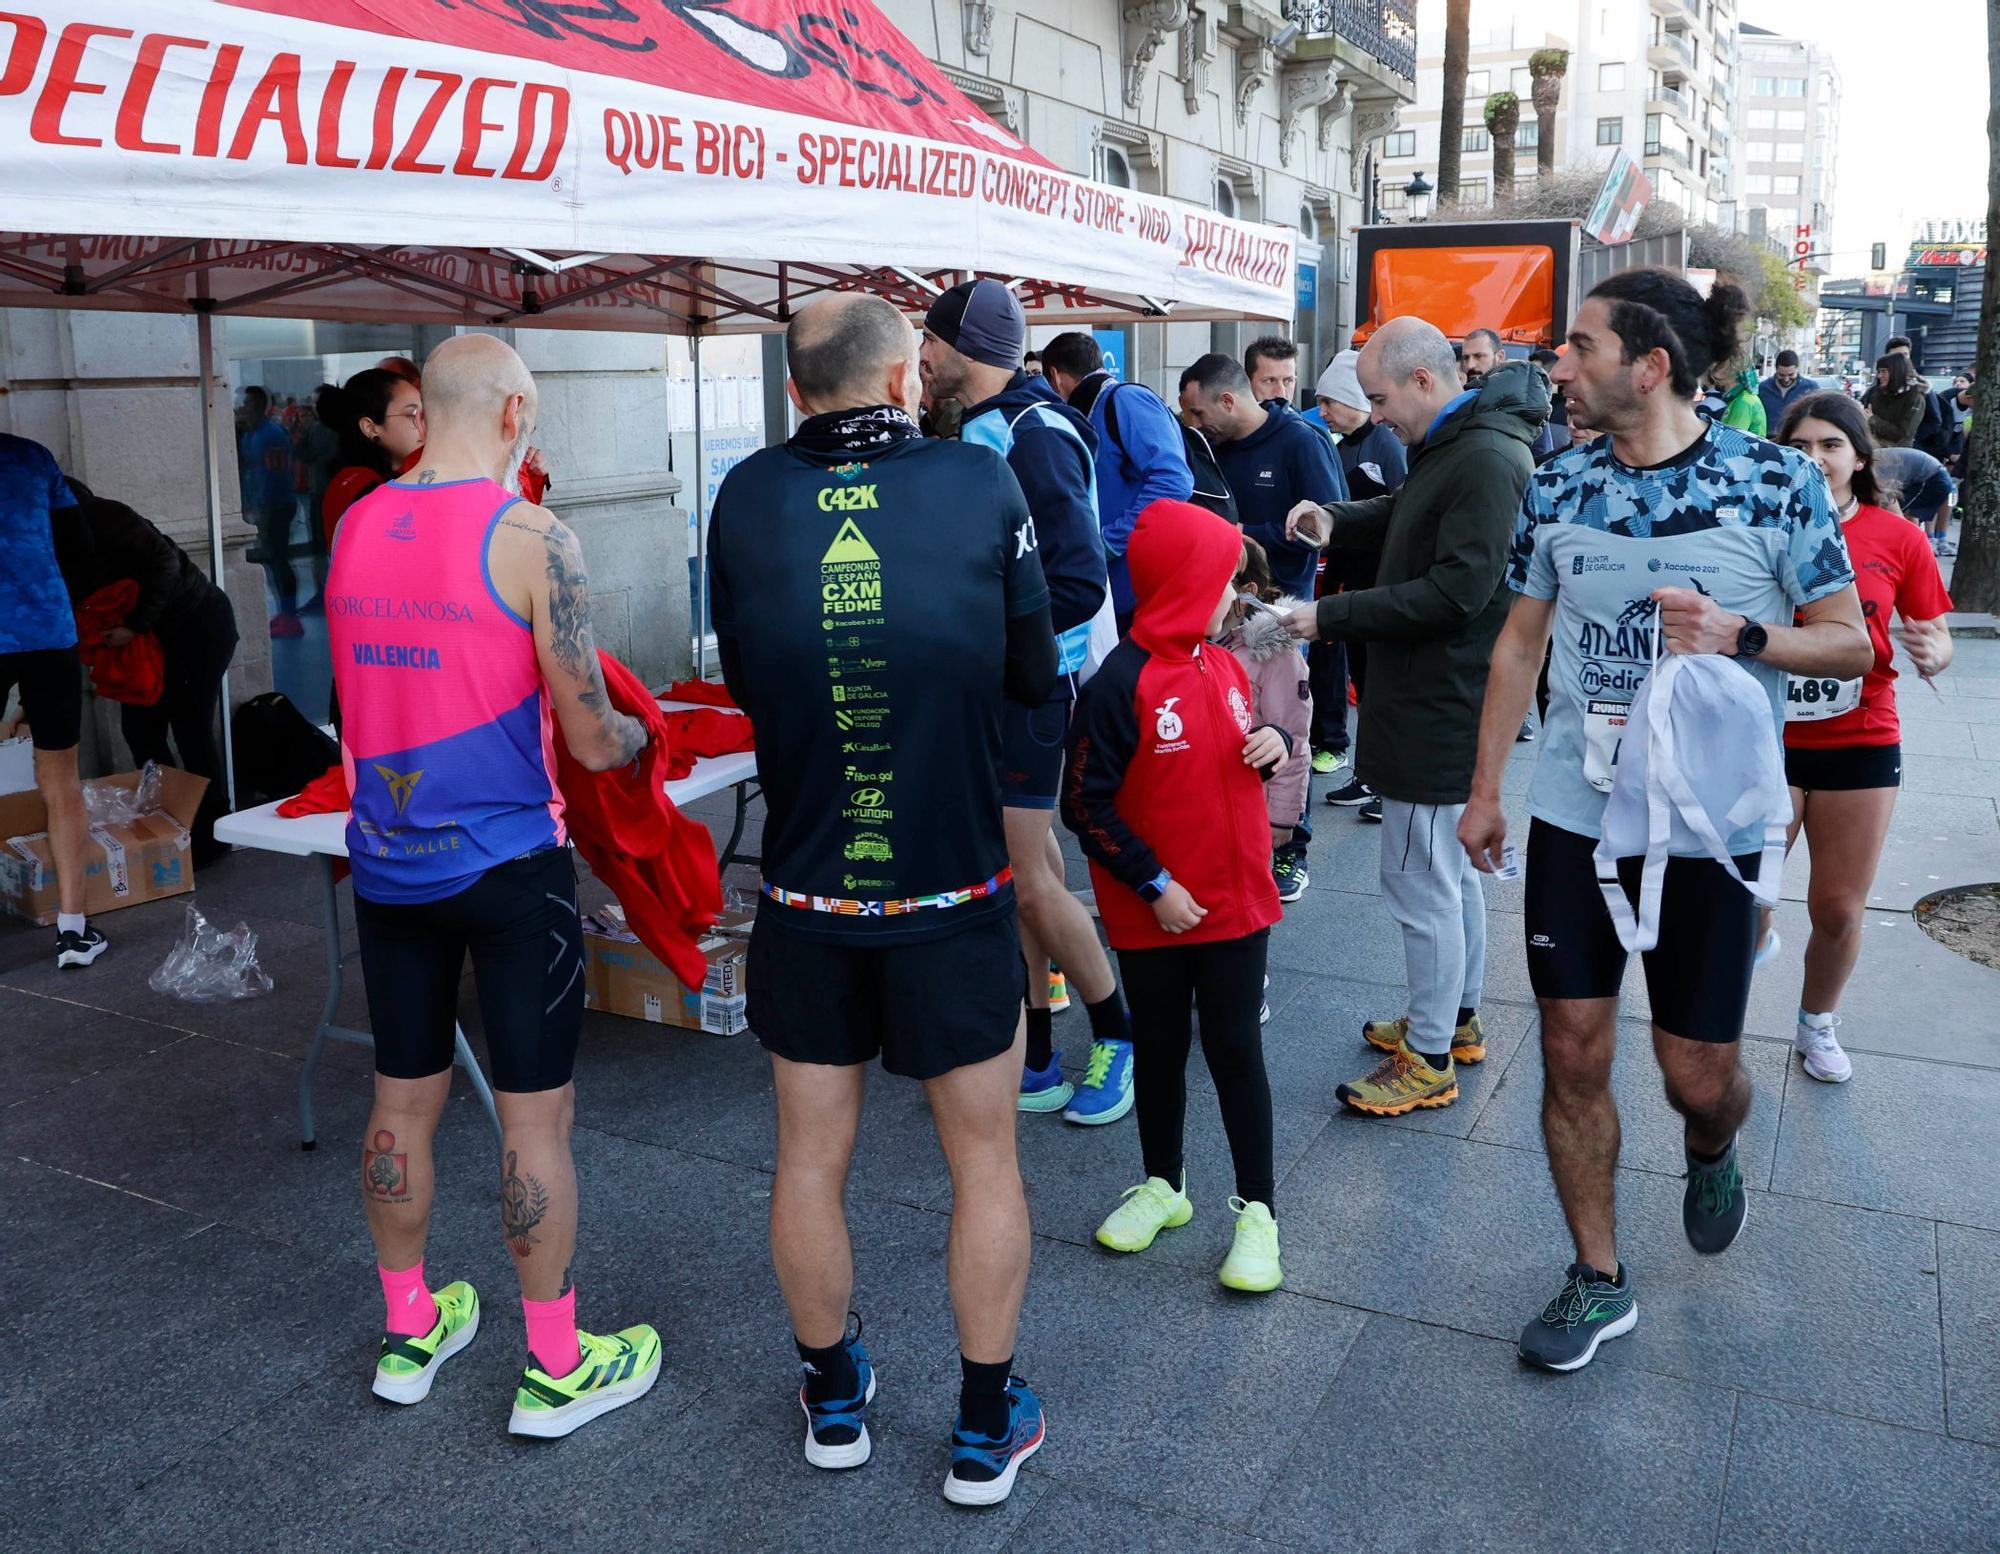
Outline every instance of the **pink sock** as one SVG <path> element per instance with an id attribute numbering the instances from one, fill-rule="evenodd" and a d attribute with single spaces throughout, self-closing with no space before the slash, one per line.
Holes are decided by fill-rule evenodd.
<path id="1" fill-rule="evenodd" d="M 386 1331 L 401 1336 L 422 1336 L 429 1333 L 438 1320 L 437 1306 L 426 1284 L 424 1263 L 421 1259 L 414 1267 L 399 1272 L 377 1264 L 386 1306 Z"/>
<path id="2" fill-rule="evenodd" d="M 574 1287 L 553 1301 L 536 1301 L 523 1297 L 521 1301 L 531 1357 L 544 1373 L 555 1378 L 565 1377 L 577 1370 L 582 1363 L 575 1319 L 575 1291 Z"/>

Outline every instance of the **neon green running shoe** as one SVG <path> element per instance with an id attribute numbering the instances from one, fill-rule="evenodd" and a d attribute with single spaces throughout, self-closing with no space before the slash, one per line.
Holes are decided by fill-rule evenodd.
<path id="1" fill-rule="evenodd" d="M 1219 1281 L 1227 1288 L 1245 1292 L 1260 1293 L 1277 1289 L 1282 1283 L 1278 1231 L 1268 1206 L 1260 1202 L 1248 1202 L 1232 1195 L 1228 1204 L 1237 1215 L 1232 1248 L 1218 1272 Z"/>
<path id="2" fill-rule="evenodd" d="M 455 1281 L 432 1293 L 438 1310 L 437 1323 L 422 1337 L 384 1333 L 372 1387 L 375 1396 L 399 1404 L 415 1404 L 428 1396 L 441 1363 L 470 1344 L 479 1328 L 479 1302 L 474 1288 L 464 1281 Z"/>
<path id="3" fill-rule="evenodd" d="M 1315 751 L 1312 757 L 1311 767 L 1314 774 L 1325 775 L 1344 769 L 1348 763 L 1347 753 L 1328 750 Z"/>
<path id="4" fill-rule="evenodd" d="M 1179 1190 L 1162 1178 L 1152 1177 L 1125 1192 L 1119 1205 L 1095 1232 L 1097 1243 L 1115 1251 L 1133 1253 L 1147 1250 L 1162 1229 L 1182 1227 L 1192 1219 L 1194 1208 L 1184 1191 L 1185 1177 Z"/>
<path id="5" fill-rule="evenodd" d="M 650 1325 L 639 1324 L 605 1337 L 578 1331 L 582 1363 L 567 1377 L 552 1377 L 531 1363 L 524 1370 L 508 1427 L 510 1434 L 543 1438 L 562 1438 L 596 1417 L 638 1399 L 653 1387 L 662 1365 L 660 1337 Z"/>

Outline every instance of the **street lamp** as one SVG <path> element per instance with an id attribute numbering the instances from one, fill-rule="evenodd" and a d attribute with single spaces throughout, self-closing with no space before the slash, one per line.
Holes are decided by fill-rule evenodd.
<path id="1" fill-rule="evenodd" d="M 1419 169 L 1404 188 L 1410 220 L 1414 222 L 1423 222 L 1430 212 L 1433 188 Z"/>

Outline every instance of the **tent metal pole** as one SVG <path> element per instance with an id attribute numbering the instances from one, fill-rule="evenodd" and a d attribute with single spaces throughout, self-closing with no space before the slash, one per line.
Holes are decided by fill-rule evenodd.
<path id="1" fill-rule="evenodd" d="M 201 413 L 203 463 L 206 494 L 210 573 L 214 585 L 226 591 L 219 462 L 215 435 L 216 419 L 214 320 L 212 312 L 203 306 L 196 313 L 198 360 L 198 390 Z M 221 681 L 223 776 L 229 811 L 237 809 L 229 674 L 226 670 Z"/>
<path id="2" fill-rule="evenodd" d="M 707 523 L 703 434 L 701 335 L 696 331 L 690 336 L 694 395 L 693 434 L 694 438 L 693 479 L 697 538 L 693 636 L 694 640 L 696 679 L 705 679 L 707 667 L 707 615 L 708 593 L 707 564 Z"/>

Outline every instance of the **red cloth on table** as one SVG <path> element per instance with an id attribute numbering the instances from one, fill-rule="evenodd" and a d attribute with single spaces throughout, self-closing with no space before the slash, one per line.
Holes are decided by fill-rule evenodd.
<path id="1" fill-rule="evenodd" d="M 706 706 L 733 708 L 738 705 L 723 683 L 701 680 L 685 680 L 672 683 L 659 693 L 659 699 Z"/>
<path id="2" fill-rule="evenodd" d="M 122 625 L 139 600 L 139 585 L 135 579 L 119 579 L 95 591 L 76 606 L 77 648 L 98 696 L 130 705 L 154 706 L 164 694 L 164 653 L 156 634 L 140 632 L 125 643 L 113 646 L 104 639 L 107 631 Z"/>
<path id="3" fill-rule="evenodd" d="M 670 781 L 690 775 L 698 758 L 748 751 L 754 749 L 754 730 L 747 715 L 718 710 L 704 709 L 689 711 L 662 711 L 669 751 L 667 774 Z"/>
<path id="4" fill-rule="evenodd" d="M 557 784 L 563 795 L 571 838 L 598 878 L 611 888 L 623 908 L 630 928 L 685 986 L 700 987 L 706 976 L 706 962 L 697 942 L 721 912 L 722 897 L 713 841 L 706 828 L 682 815 L 663 792 L 673 758 L 668 726 L 653 696 L 625 666 L 600 651 L 600 661 L 612 706 L 646 724 L 650 739 L 633 766 L 594 774 L 573 761 L 557 725 L 554 742 Z"/>
<path id="5" fill-rule="evenodd" d="M 314 814 L 346 812 L 351 806 L 351 794 L 344 765 L 336 763 L 311 782 L 297 794 L 279 804 L 275 813 L 281 818 L 298 818 Z"/>

